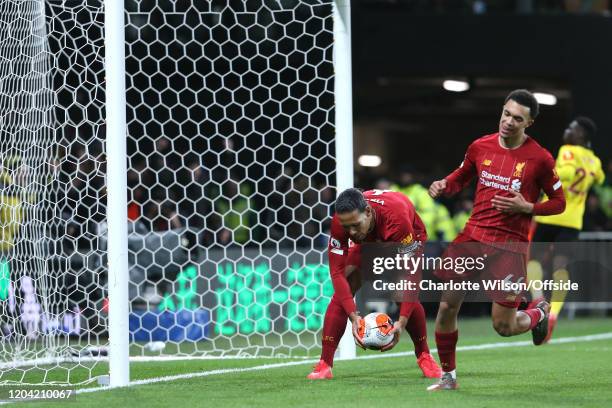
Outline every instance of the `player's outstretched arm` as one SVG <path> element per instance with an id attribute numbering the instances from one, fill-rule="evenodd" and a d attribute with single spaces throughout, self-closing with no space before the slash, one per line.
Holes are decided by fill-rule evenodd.
<path id="1" fill-rule="evenodd" d="M 429 190 L 429 194 L 432 198 L 436 198 L 440 196 L 444 191 L 446 189 L 447 183 L 446 178 L 445 179 L 435 181 L 430 185 Z"/>
<path id="2" fill-rule="evenodd" d="M 392 349 L 399 341 L 402 330 L 404 330 L 407 324 L 408 320 L 407 316 L 400 316 L 399 320 L 395 322 L 393 329 L 388 333 L 394 335 L 393 339 L 388 345 L 381 347 L 381 353 Z"/>

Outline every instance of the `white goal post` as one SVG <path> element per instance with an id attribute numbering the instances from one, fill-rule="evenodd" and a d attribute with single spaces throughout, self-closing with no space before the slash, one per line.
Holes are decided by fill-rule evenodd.
<path id="1" fill-rule="evenodd" d="M 125 45 L 124 0 L 105 0 L 105 68 L 106 76 L 107 180 L 108 260 L 109 338 L 109 366 L 110 386 L 123 386 L 129 384 L 129 309 L 128 296 L 129 276 L 128 263 L 127 194 L 127 153 L 126 149 L 127 129 L 126 124 Z"/>
<path id="2" fill-rule="evenodd" d="M 337 169 L 336 182 L 338 192 L 354 186 L 353 151 L 352 79 L 351 28 L 351 17 L 350 0 L 335 0 L 333 9 L 334 23 L 334 63 L 336 76 L 334 89 L 336 109 L 336 158 L 338 165 Z M 339 359 L 350 359 L 356 357 L 356 347 L 352 335 L 351 325 L 349 321 L 339 345 L 338 354 Z"/>

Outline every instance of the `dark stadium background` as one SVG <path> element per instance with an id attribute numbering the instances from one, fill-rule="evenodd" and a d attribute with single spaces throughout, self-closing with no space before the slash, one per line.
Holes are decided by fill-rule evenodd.
<path id="1" fill-rule="evenodd" d="M 236 2 L 204 2 L 189 9 L 189 2 L 127 2 L 128 141 L 130 198 L 143 213 L 161 216 L 161 223 L 151 218 L 149 228 L 165 228 L 163 219 L 178 212 L 182 224 L 218 226 L 219 220 L 202 216 L 215 206 L 211 196 L 231 187 L 225 185 L 228 179 L 246 180 L 257 208 L 277 207 L 279 219 L 264 211 L 254 215 L 253 224 L 270 225 L 279 232 L 274 239 L 284 234 L 297 237 L 302 233 L 299 223 L 311 216 L 308 207 L 301 208 L 299 196 L 284 200 L 283 177 L 301 172 L 305 204 L 330 203 L 330 195 L 314 192 L 335 185 L 331 48 L 331 19 L 299 19 L 308 15 L 306 6 L 287 13 L 287 21 L 298 20 L 286 29 L 288 37 L 295 33 L 296 45 L 306 50 L 314 43 L 321 49 L 277 58 L 274 52 L 290 46 L 279 39 L 284 27 L 272 23 L 263 7 L 253 21 L 240 21 L 250 29 L 226 30 L 194 12 L 221 11 L 218 18 L 230 25 L 236 11 L 257 11 L 261 2 Z M 513 1 L 490 2 L 458 1 L 352 1 L 355 184 L 369 189 L 381 176 L 397 182 L 399 170 L 410 166 L 424 186 L 458 166 L 469 141 L 496 130 L 502 100 L 511 89 L 523 88 L 555 94 L 557 106 L 545 106 L 529 133 L 554 154 L 558 149 L 565 127 L 576 114 L 593 117 L 600 131 L 592 146 L 607 167 L 611 149 L 612 53 L 607 52 L 612 39 L 612 20 L 599 10 L 585 12 L 578 2 L 547 2 Z M 70 67 L 68 59 L 55 62 L 69 74 L 54 77 L 58 101 L 60 155 L 67 154 L 63 169 L 68 178 L 89 179 L 90 185 L 85 195 L 65 182 L 66 210 L 81 206 L 79 220 L 97 219 L 103 212 L 104 194 L 98 178 L 89 175 L 104 173 L 88 160 L 78 160 L 85 150 L 94 157 L 103 155 L 100 140 L 105 131 L 102 121 L 104 95 L 99 67 L 103 55 L 101 31 L 88 24 L 86 10 L 62 28 L 70 31 L 71 46 L 82 50 L 82 63 Z M 240 90 L 240 75 L 248 70 L 246 59 L 233 59 L 239 47 L 242 54 L 253 56 L 248 66 L 260 76 L 246 75 L 241 80 L 262 85 L 253 92 L 254 101 L 265 101 L 269 93 L 276 102 L 240 104 L 251 97 Z M 443 90 L 443 79 L 469 80 L 472 89 L 459 94 Z M 377 168 L 361 168 L 356 161 L 361 154 L 380 154 L 383 164 Z M 62 8 L 48 3 L 49 25 L 59 24 Z M 271 238 L 264 228 L 256 228 L 251 240 L 259 244 Z M 69 37 L 51 39 L 51 50 L 56 52 Z M 291 87 L 283 86 L 283 78 L 300 78 L 304 83 Z M 200 180 L 191 180 L 191 171 L 201 163 Z M 476 3 L 485 3 L 486 13 L 475 15 Z M 312 125 L 300 133 L 293 130 L 310 120 Z M 324 222 L 310 227 L 313 236 L 324 227 Z M 328 14 L 327 6 L 317 6 L 321 16 Z M 66 5 L 78 8 L 81 3 L 68 1 Z M 309 35 L 298 37 L 303 27 Z M 247 34 L 252 42 L 242 42 Z"/>
<path id="2" fill-rule="evenodd" d="M 426 173 L 444 174 L 459 163 L 470 140 L 495 131 L 504 97 L 511 89 L 522 88 L 555 94 L 559 100 L 556 106 L 543 106 L 539 118 L 528 132 L 556 156 L 563 131 L 574 115 L 585 115 L 593 118 L 599 128 L 599 134 L 592 146 L 604 164 L 610 159 L 612 126 L 610 111 L 612 98 L 612 53 L 606 51 L 612 42 L 612 22 L 609 17 L 594 13 L 571 14 L 555 8 L 527 14 L 516 12 L 512 2 L 506 2 L 507 8 L 476 16 L 468 8 L 452 7 L 436 11 L 426 8 L 410 7 L 410 1 L 386 2 L 355 2 L 353 9 L 353 63 L 355 119 L 356 123 L 355 154 L 372 153 L 371 133 L 384 138 L 375 142 L 384 159 L 382 167 L 371 174 L 358 171 L 365 185 L 377 175 L 392 177 L 402 163 L 411 163 Z M 468 79 L 472 89 L 463 93 L 447 92 L 442 87 L 443 79 Z M 429 2 L 455 4 L 468 2 Z"/>
<path id="3" fill-rule="evenodd" d="M 164 231 L 179 226 L 198 230 L 190 245 L 200 244 L 197 258 L 211 248 L 235 244 L 255 248 L 323 247 L 334 197 L 332 188 L 335 184 L 332 40 L 329 6 L 317 6 L 316 18 L 310 18 L 310 6 L 297 6 L 285 15 L 286 25 L 273 24 L 269 14 L 279 4 L 273 1 L 182 2 L 129 0 L 126 5 L 128 156 L 129 203 L 146 231 Z M 558 98 L 557 106 L 543 106 L 537 122 L 528 132 L 556 156 L 564 129 L 575 115 L 591 116 L 600 129 L 592 145 L 607 169 L 610 188 L 612 72 L 612 21 L 605 5 L 589 11 L 556 1 L 361 1 L 352 1 L 354 144 L 356 186 L 370 189 L 382 177 L 396 182 L 401 169 L 410 168 L 424 186 L 458 166 L 469 142 L 486 133 L 495 132 L 503 100 L 509 91 L 519 88 L 551 93 Z M 79 63 L 58 59 L 55 64 L 67 73 L 52 78 L 57 94 L 58 137 L 62 171 L 57 193 L 65 222 L 60 228 L 67 260 L 74 262 L 73 252 L 99 249 L 96 226 L 105 212 L 103 122 L 102 31 L 87 22 L 88 12 L 77 13 L 74 21 L 58 18 L 64 7 L 80 8 L 83 2 L 67 1 L 62 7 L 47 2 L 48 26 L 63 23 L 70 36 L 50 39 L 52 53 L 64 47 L 79 49 Z M 224 232 L 216 208 L 219 196 L 249 195 L 252 232 L 241 238 Z M 230 26 L 236 11 L 259 11 L 239 24 L 250 28 L 229 30 L 215 24 L 219 19 Z M 472 87 L 465 93 L 451 93 L 441 88 L 444 79 L 466 79 Z M 378 154 L 383 164 L 376 168 L 359 167 L 356 159 L 363 154 Z M 277 57 L 293 45 L 282 39 L 284 30 L 300 50 L 319 49 Z M 170 275 L 179 271 L 177 265 L 160 256 L 156 261 Z M 261 85 L 249 96 L 240 91 L 241 80 Z M 597 230 L 609 228 L 610 218 L 594 225 Z M 443 202 L 453 213 L 457 201 L 447 200 Z M 238 49 L 251 60 L 234 59 Z M 283 85 L 295 77 L 302 81 L 290 87 Z M 291 127 L 300 128 L 307 122 L 311 125 L 300 133 Z"/>

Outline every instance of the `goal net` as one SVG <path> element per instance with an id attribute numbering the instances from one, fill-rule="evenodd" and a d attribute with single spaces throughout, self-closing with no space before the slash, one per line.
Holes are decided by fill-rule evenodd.
<path id="1" fill-rule="evenodd" d="M 272 0 L 232 1 L 125 0 L 128 174 L 129 322 L 130 356 L 147 359 L 264 356 L 315 356 L 320 348 L 318 336 L 332 291 L 326 259 L 327 231 L 336 182 L 332 1 L 328 0 Z M 98 0 L 0 0 L 0 313 L 3 342 L 0 348 L 0 383 L 83 383 L 107 372 L 108 318 L 106 192 L 104 3 Z"/>

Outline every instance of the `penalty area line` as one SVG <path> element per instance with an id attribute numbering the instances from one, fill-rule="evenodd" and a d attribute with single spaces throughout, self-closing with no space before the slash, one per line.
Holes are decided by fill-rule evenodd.
<path id="1" fill-rule="evenodd" d="M 77 394 L 89 393 L 142 385 L 211 376 L 215 375 L 241 373 L 245 372 L 266 370 L 270 369 L 318 363 L 318 359 L 305 360 L 259 365 L 251 367 L 239 368 L 219 369 L 201 372 L 181 374 L 170 376 L 158 377 L 132 381 L 126 387 L 96 387 L 77 390 Z M 457 351 L 467 351 L 493 349 L 516 347 L 522 347 L 532 345 L 532 341 L 518 341 L 514 342 L 499 342 L 475 345 L 461 346 L 457 347 Z M 612 339 L 612 332 L 598 334 L 551 339 L 550 344 L 561 344 Z M 359 357 L 354 360 L 386 358 L 401 356 L 413 355 L 412 351 L 408 352 L 386 353 Z M 437 349 L 432 349 L 432 353 L 437 353 Z"/>

